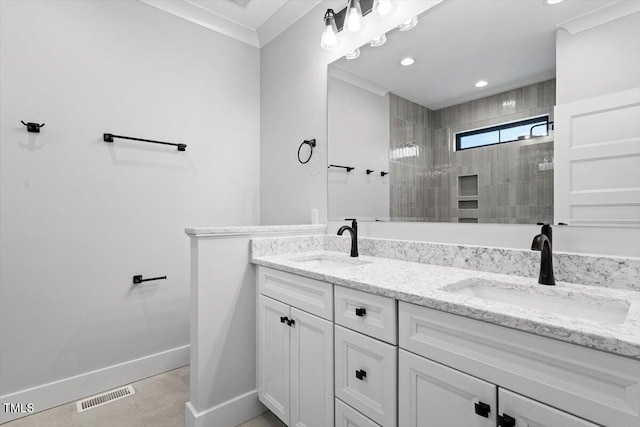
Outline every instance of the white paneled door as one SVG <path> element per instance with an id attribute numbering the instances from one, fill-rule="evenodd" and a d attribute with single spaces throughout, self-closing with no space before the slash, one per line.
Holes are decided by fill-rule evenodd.
<path id="1" fill-rule="evenodd" d="M 258 307 L 258 394 L 261 402 L 285 423 L 289 426 L 290 406 L 290 328 L 284 319 L 290 317 L 290 306 L 259 294 Z"/>
<path id="2" fill-rule="evenodd" d="M 640 226 L 640 88 L 633 89 L 559 105 L 555 108 L 554 175 L 554 221 L 577 225 L 628 226 Z"/>
<path id="3" fill-rule="evenodd" d="M 333 323 L 292 307 L 290 316 L 293 322 L 291 326 L 291 422 L 290 426 L 301 427 L 332 427 L 334 422 L 333 363 Z"/>

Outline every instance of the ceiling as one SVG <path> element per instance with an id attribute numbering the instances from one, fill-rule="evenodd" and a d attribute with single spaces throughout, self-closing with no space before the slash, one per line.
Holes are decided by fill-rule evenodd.
<path id="1" fill-rule="evenodd" d="M 388 40 L 384 46 L 376 48 L 366 46 L 362 48 L 360 57 L 353 60 L 341 59 L 333 63 L 340 68 L 376 84 L 400 96 L 432 109 L 438 109 L 481 98 L 556 77 L 555 38 L 558 24 L 612 3 L 612 0 L 568 0 L 551 7 L 541 0 L 448 0 L 428 11 L 420 17 L 418 26 L 409 31 L 387 34 Z M 399 60 L 408 56 L 415 58 L 415 64 L 407 67 L 401 66 Z M 490 83 L 480 90 L 473 85 L 481 79 Z"/>
<path id="2" fill-rule="evenodd" d="M 320 0 L 138 0 L 144 3 L 174 15 L 259 48 L 265 45 L 275 38 L 320 2 Z"/>

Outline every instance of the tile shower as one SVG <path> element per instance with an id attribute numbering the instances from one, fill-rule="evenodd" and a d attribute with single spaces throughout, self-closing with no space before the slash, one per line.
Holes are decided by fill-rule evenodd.
<path id="1" fill-rule="evenodd" d="M 555 102 L 555 78 L 547 81 L 434 111 L 390 93 L 390 137 L 391 221 L 473 222 L 522 223 L 549 222 L 553 221 L 553 136 L 469 149 L 462 151 L 454 151 L 455 133 L 545 115 L 552 121 Z"/>

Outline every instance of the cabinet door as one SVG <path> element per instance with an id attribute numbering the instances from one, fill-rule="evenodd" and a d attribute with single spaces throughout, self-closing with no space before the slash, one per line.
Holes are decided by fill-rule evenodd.
<path id="1" fill-rule="evenodd" d="M 496 426 L 496 386 L 445 366 L 407 352 L 401 349 L 399 356 L 399 425 L 405 427 L 435 427 L 450 426 L 483 427 Z"/>
<path id="2" fill-rule="evenodd" d="M 259 294 L 258 305 L 258 395 L 261 402 L 285 423 L 289 424 L 290 407 L 289 403 L 290 395 L 290 327 L 282 319 L 291 315 L 289 306 Z"/>
<path id="3" fill-rule="evenodd" d="M 292 307 L 290 316 L 293 321 L 291 325 L 291 427 L 332 427 L 334 420 L 333 359 L 333 323 Z"/>
<path id="4" fill-rule="evenodd" d="M 395 427 L 397 419 L 397 348 L 381 341 L 371 338 L 336 325 L 335 330 L 335 393 L 337 397 L 383 427 Z"/>
<path id="5" fill-rule="evenodd" d="M 499 425 L 503 426 L 520 427 L 597 427 L 597 425 L 525 397 L 500 388 L 498 393 L 499 409 L 500 416 L 506 416 Z"/>
<path id="6" fill-rule="evenodd" d="M 381 427 L 348 405 L 336 398 L 335 401 L 335 427 Z"/>

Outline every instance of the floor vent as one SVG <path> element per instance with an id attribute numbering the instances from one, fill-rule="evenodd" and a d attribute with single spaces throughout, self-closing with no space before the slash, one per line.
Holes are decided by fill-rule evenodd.
<path id="1" fill-rule="evenodd" d="M 84 399 L 80 401 L 76 402 L 77 410 L 78 412 L 82 412 L 108 403 L 131 395 L 135 394 L 135 391 L 131 385 L 128 385 L 114 390 L 109 391 Z"/>

